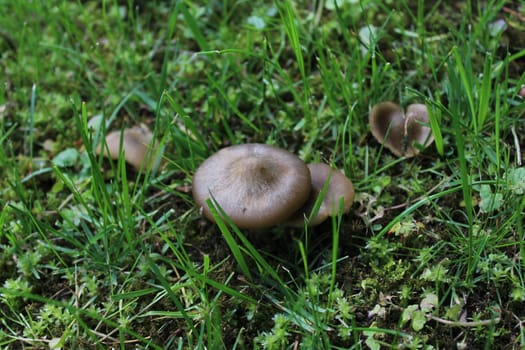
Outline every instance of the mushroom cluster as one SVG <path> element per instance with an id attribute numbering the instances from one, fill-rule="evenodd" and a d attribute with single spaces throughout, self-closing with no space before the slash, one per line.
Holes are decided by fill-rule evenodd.
<path id="1" fill-rule="evenodd" d="M 350 180 L 340 172 L 323 164 L 305 164 L 300 158 L 288 151 L 270 145 L 253 143 L 231 146 L 222 149 L 204 161 L 194 174 L 192 190 L 194 199 L 206 218 L 215 221 L 208 204 L 208 200 L 214 201 L 238 228 L 260 229 L 283 223 L 297 226 L 304 223 L 304 218 L 309 219 L 308 225 L 317 225 L 330 216 L 339 213 L 339 203 L 342 199 L 344 212 L 348 211 L 353 201 L 354 189 Z M 315 216 L 311 218 L 311 211 L 320 193 L 324 193 L 324 198 Z"/>
<path id="2" fill-rule="evenodd" d="M 397 104 L 390 102 L 383 102 L 374 106 L 369 115 L 369 122 L 372 134 L 376 139 L 398 157 L 403 156 L 407 158 L 415 156 L 424 148 L 430 145 L 434 140 L 431 128 L 429 126 L 429 118 L 427 109 L 424 104 L 413 104 L 409 105 L 404 114 Z"/>

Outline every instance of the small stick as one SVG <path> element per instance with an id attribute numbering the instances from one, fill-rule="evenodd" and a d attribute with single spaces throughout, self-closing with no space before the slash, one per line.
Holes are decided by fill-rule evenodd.
<path id="1" fill-rule="evenodd" d="M 502 10 L 505 12 L 510 14 L 511 15 L 515 16 L 520 20 L 525 22 L 525 16 L 522 15 L 518 12 L 507 7 L 503 7 Z"/>
<path id="2" fill-rule="evenodd" d="M 496 317 L 496 318 L 490 320 L 472 321 L 471 322 L 465 321 L 452 321 L 431 315 L 427 315 L 427 318 L 431 319 L 440 323 L 452 326 L 459 327 L 474 327 L 487 326 L 493 324 L 499 323 L 501 319 L 500 317 Z"/>

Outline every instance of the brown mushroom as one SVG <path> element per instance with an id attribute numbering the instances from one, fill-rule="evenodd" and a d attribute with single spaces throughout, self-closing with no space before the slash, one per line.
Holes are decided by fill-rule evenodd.
<path id="1" fill-rule="evenodd" d="M 153 140 L 153 134 L 144 126 L 139 126 L 131 128 L 125 129 L 124 128 L 122 138 L 122 152 L 126 161 L 139 171 L 141 168 L 150 169 L 154 164 L 155 150 L 157 145 Z M 100 154 L 103 150 L 105 156 L 108 156 L 113 159 L 118 159 L 121 152 L 121 131 L 113 131 L 115 132 L 108 133 L 105 140 L 106 145 L 99 145 L 96 150 L 96 154 Z"/>
<path id="2" fill-rule="evenodd" d="M 306 219 L 308 226 L 314 226 L 320 224 L 329 217 L 338 215 L 339 211 L 339 207 L 341 199 L 343 200 L 341 213 L 347 213 L 352 205 L 355 193 L 354 187 L 351 181 L 340 171 L 322 163 L 313 163 L 307 165 L 310 171 L 312 189 L 309 199 L 303 206 L 288 222 L 292 226 L 303 226 Z M 311 217 L 315 204 L 326 185 L 326 191 L 316 214 Z"/>
<path id="3" fill-rule="evenodd" d="M 404 115 L 397 104 L 390 102 L 382 102 L 373 107 L 369 115 L 369 122 L 372 134 L 379 142 L 388 148 L 391 152 L 400 157 L 403 156 L 408 158 L 417 155 L 420 151 L 420 149 L 426 147 L 432 143 L 434 139 L 431 129 L 428 125 L 429 121 L 427 107 L 423 104 L 413 104 L 409 105 Z"/>
<path id="4" fill-rule="evenodd" d="M 224 148 L 205 160 L 194 174 L 192 191 L 195 201 L 207 218 L 213 221 L 213 216 L 206 202 L 207 199 L 215 200 L 225 213 L 237 227 L 258 229 L 272 226 L 283 222 L 299 209 L 307 199 L 310 193 L 310 173 L 305 163 L 295 155 L 285 150 L 273 146 L 262 144 L 244 144 Z"/>

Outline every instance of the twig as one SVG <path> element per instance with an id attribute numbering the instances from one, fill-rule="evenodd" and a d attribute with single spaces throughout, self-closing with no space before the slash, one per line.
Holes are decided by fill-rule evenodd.
<path id="1" fill-rule="evenodd" d="M 454 321 L 448 320 L 428 314 L 427 317 L 428 318 L 437 322 L 451 326 L 458 327 L 475 327 L 486 326 L 499 323 L 501 319 L 500 317 L 496 317 L 496 318 L 488 320 L 474 321 L 469 322 L 467 321 Z"/>
<path id="2" fill-rule="evenodd" d="M 91 332 L 100 338 L 99 341 L 102 342 L 109 340 L 110 342 L 117 343 L 119 342 L 119 339 L 116 338 L 111 336 L 110 334 L 105 334 L 96 330 L 91 330 Z M 112 333 L 113 333 L 117 330 L 113 330 Z"/>
<path id="3" fill-rule="evenodd" d="M 515 16 L 521 21 L 525 22 L 525 16 L 522 15 L 518 12 L 507 7 L 503 7 L 502 10 L 507 13 L 511 15 Z"/>
<path id="4" fill-rule="evenodd" d="M 408 202 L 392 206 L 383 209 L 386 211 L 398 209 L 405 207 L 406 207 L 423 199 L 428 197 L 430 193 L 432 193 L 440 187 L 445 183 L 450 180 L 450 176 L 446 178 L 442 179 L 439 183 L 426 192 L 427 194 L 423 195 L 412 200 Z"/>

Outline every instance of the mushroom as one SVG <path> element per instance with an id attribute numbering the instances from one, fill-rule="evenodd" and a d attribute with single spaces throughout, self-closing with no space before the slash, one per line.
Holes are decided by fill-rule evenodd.
<path id="1" fill-rule="evenodd" d="M 369 122 L 372 134 L 378 141 L 384 145 L 397 156 L 412 157 L 418 154 L 421 148 L 426 147 L 432 143 L 434 139 L 431 129 L 428 125 L 429 121 L 427 107 L 423 104 L 413 104 L 409 105 L 404 115 L 397 104 L 390 102 L 382 102 L 373 107 L 369 115 Z"/>
<path id="2" fill-rule="evenodd" d="M 193 177 L 193 197 L 205 216 L 214 222 L 213 216 L 207 204 L 207 199 L 213 199 L 237 227 L 241 228 L 256 229 L 265 228 L 283 222 L 299 209 L 308 198 L 310 193 L 310 173 L 305 163 L 295 155 L 285 150 L 273 146 L 262 144 L 244 144 L 224 148 L 205 160 L 199 167 Z"/>
<path id="3" fill-rule="evenodd" d="M 153 135 L 146 127 L 142 125 L 120 131 L 115 131 L 107 134 L 105 141 L 106 145 L 99 145 L 96 150 L 96 155 L 104 151 L 104 155 L 117 160 L 121 152 L 121 134 L 123 131 L 122 140 L 122 146 L 125 160 L 136 169 L 139 170 L 142 168 L 149 169 L 153 166 L 154 160 L 155 150 L 157 146 L 156 142 L 153 142 Z"/>
<path id="4" fill-rule="evenodd" d="M 307 165 L 310 171 L 311 179 L 311 193 L 309 198 L 302 208 L 287 222 L 292 226 L 300 227 L 304 225 L 305 218 L 308 226 L 314 226 L 324 222 L 328 217 L 338 215 L 339 211 L 339 207 L 341 199 L 343 200 L 342 213 L 347 213 L 352 205 L 355 193 L 354 187 L 351 181 L 340 171 L 322 163 L 312 163 Z M 319 196 L 325 187 L 327 185 L 322 201 L 316 214 L 312 217 L 310 217 L 315 204 Z"/>

